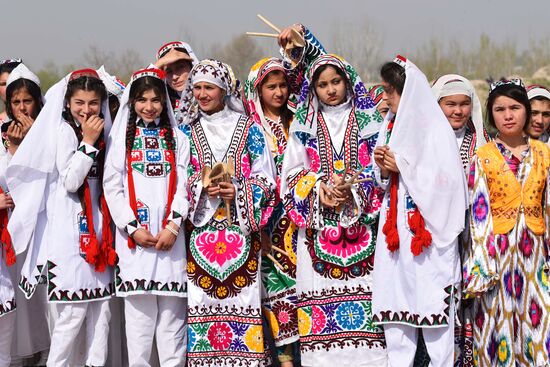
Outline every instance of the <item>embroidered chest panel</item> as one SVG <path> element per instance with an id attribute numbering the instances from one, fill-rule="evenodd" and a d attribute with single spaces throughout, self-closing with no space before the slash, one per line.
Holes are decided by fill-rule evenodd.
<path id="1" fill-rule="evenodd" d="M 165 140 L 163 129 L 137 127 L 133 146 L 131 154 L 132 167 L 134 171 L 146 177 L 165 177 L 171 172 L 170 155 L 174 153 L 169 150 Z"/>

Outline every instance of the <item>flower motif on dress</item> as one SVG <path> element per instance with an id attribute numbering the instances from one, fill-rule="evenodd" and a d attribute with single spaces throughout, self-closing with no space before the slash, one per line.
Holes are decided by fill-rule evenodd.
<path id="1" fill-rule="evenodd" d="M 326 316 L 322 309 L 318 306 L 312 306 L 312 325 L 311 332 L 314 334 L 321 334 L 326 324 Z"/>
<path id="2" fill-rule="evenodd" d="M 251 325 L 246 332 L 244 337 L 244 341 L 246 345 L 251 351 L 256 352 L 263 352 L 264 348 L 263 337 L 263 331 L 261 325 Z"/>
<path id="3" fill-rule="evenodd" d="M 286 302 L 278 301 L 273 304 L 273 311 L 277 317 L 278 325 L 283 333 L 289 332 L 296 327 L 297 320 L 296 311 L 294 307 L 290 304 Z"/>
<path id="4" fill-rule="evenodd" d="M 529 309 L 528 311 L 532 326 L 536 329 L 540 324 L 542 320 L 542 313 L 543 313 L 542 309 L 536 301 L 536 300 L 532 298 L 530 302 Z"/>
<path id="5" fill-rule="evenodd" d="M 488 253 L 491 258 L 495 258 L 496 256 L 495 238 L 493 234 L 491 233 L 488 238 L 486 245 Z"/>
<path id="6" fill-rule="evenodd" d="M 215 233 L 205 232 L 197 236 L 196 243 L 198 249 L 211 264 L 217 263 L 221 267 L 227 262 L 240 256 L 243 249 L 243 241 L 241 237 L 224 229 Z"/>
<path id="7" fill-rule="evenodd" d="M 542 288 L 546 291 L 548 291 L 549 287 L 549 283 L 548 274 L 549 268 L 544 258 L 540 260 L 537 272 L 537 279 Z"/>
<path id="8" fill-rule="evenodd" d="M 336 319 L 338 323 L 343 329 L 348 330 L 358 330 L 363 324 L 365 320 L 365 312 L 363 308 L 360 304 L 353 302 L 345 302 L 340 304 L 336 311 Z"/>
<path id="9" fill-rule="evenodd" d="M 355 97 L 356 107 L 360 109 L 366 109 L 374 107 L 374 103 L 372 100 L 363 83 L 357 83 L 354 88 L 355 92 Z"/>
<path id="10" fill-rule="evenodd" d="M 371 155 L 370 157 L 369 147 L 367 142 L 363 141 L 360 145 L 358 151 L 358 157 L 360 165 L 364 167 L 368 165 L 371 161 Z"/>
<path id="11" fill-rule="evenodd" d="M 253 125 L 249 127 L 248 138 L 248 148 L 254 155 L 260 156 L 263 152 L 265 145 L 265 140 L 262 133 L 260 129 L 257 125 Z"/>
<path id="12" fill-rule="evenodd" d="M 302 228 L 305 227 L 306 224 L 304 218 L 299 212 L 297 209 L 291 209 L 288 213 L 289 216 L 293 223 L 294 222 L 298 227 Z M 302 202 L 298 202 L 297 205 L 300 203 Z"/>
<path id="13" fill-rule="evenodd" d="M 188 343 L 187 350 L 189 351 L 193 351 L 193 348 L 196 342 L 196 334 L 194 330 L 190 327 L 188 327 L 187 330 L 188 339 Z"/>
<path id="14" fill-rule="evenodd" d="M 233 334 L 229 326 L 225 323 L 215 322 L 217 323 L 212 324 L 208 331 L 207 337 L 210 343 L 215 350 L 224 350 L 228 348 L 230 344 L 233 337 Z"/>
<path id="15" fill-rule="evenodd" d="M 360 225 L 355 225 L 348 228 L 341 227 L 340 223 L 338 221 L 337 226 L 328 226 L 322 231 L 318 237 L 319 244 L 321 245 L 321 248 L 329 254 L 340 258 L 347 259 L 361 251 L 368 246 L 371 239 L 370 234 L 366 226 Z"/>
<path id="16" fill-rule="evenodd" d="M 241 171 L 244 178 L 249 178 L 251 173 L 250 160 L 249 156 L 246 154 L 242 156 L 241 163 Z"/>
<path id="17" fill-rule="evenodd" d="M 314 176 L 310 175 L 304 175 L 298 182 L 296 186 L 295 192 L 298 198 L 301 200 L 305 199 L 309 194 L 311 190 L 315 185 L 317 180 Z"/>
<path id="18" fill-rule="evenodd" d="M 312 321 L 310 316 L 301 308 L 300 307 L 297 311 L 298 319 L 298 328 L 300 336 L 306 336 L 310 334 L 312 326 Z"/>
<path id="19" fill-rule="evenodd" d="M 498 347 L 498 359 L 499 365 L 505 366 L 507 363 L 510 357 L 510 347 L 508 342 L 506 338 L 502 337 L 500 340 Z"/>
<path id="20" fill-rule="evenodd" d="M 502 255 L 505 253 L 509 246 L 509 244 L 508 239 L 506 235 L 498 235 L 497 238 L 497 242 L 500 253 Z"/>
<path id="21" fill-rule="evenodd" d="M 299 98 L 298 103 L 301 103 L 305 101 L 309 93 L 309 85 L 307 81 L 304 81 L 302 85 L 301 93 Z"/>
<path id="22" fill-rule="evenodd" d="M 520 271 L 519 269 L 515 269 L 514 274 L 515 295 L 516 299 L 520 301 L 523 292 L 524 280 L 523 276 Z"/>
<path id="23" fill-rule="evenodd" d="M 478 193 L 478 194 L 474 201 L 473 208 L 473 212 L 474 218 L 476 221 L 476 223 L 480 223 L 484 221 L 487 217 L 488 211 L 487 201 L 484 194 L 482 193 Z"/>
<path id="24" fill-rule="evenodd" d="M 311 163 L 310 166 L 310 170 L 313 172 L 319 172 L 321 166 L 320 163 L 320 158 L 318 153 L 316 149 L 309 147 L 306 150 Z"/>
<path id="25" fill-rule="evenodd" d="M 333 165 L 334 169 L 339 173 L 340 173 L 344 170 L 345 166 L 344 161 L 340 159 L 341 160 L 336 160 Z"/>

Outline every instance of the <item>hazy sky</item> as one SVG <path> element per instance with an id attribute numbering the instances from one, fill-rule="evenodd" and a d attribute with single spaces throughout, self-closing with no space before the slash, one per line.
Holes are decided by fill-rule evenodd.
<path id="1" fill-rule="evenodd" d="M 208 57 L 200 53 L 216 42 L 220 44 L 245 31 L 270 31 L 255 16 L 259 12 L 281 27 L 298 21 L 306 25 L 322 40 L 327 41 L 336 24 L 356 24 L 367 21 L 381 36 L 384 42 L 383 55 L 389 58 L 398 52 L 405 53 L 436 37 L 444 40 L 454 38 L 462 39 L 465 45 L 477 41 L 481 33 L 486 33 L 494 40 L 515 40 L 520 49 L 527 47 L 530 38 L 542 38 L 550 36 L 550 0 L 513 1 L 509 0 L 393 0 L 389 1 L 349 0 L 324 1 L 292 0 L 261 1 L 257 0 L 205 1 L 174 0 L 150 2 L 123 0 L 51 0 L 47 1 L 1 0 L 0 5 L 1 22 L 0 41 L 0 58 L 21 57 L 35 69 L 50 61 L 62 64 L 75 62 L 81 58 L 87 46 L 96 45 L 108 51 L 113 51 L 131 48 L 137 50 L 145 60 L 152 59 L 160 45 L 172 40 L 189 38 L 199 57 Z M 261 41 L 267 44 L 275 40 L 266 39 Z"/>

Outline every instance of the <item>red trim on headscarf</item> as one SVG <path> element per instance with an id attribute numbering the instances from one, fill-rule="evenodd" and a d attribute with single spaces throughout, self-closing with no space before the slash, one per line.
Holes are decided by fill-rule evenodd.
<path id="1" fill-rule="evenodd" d="M 168 190 L 168 194 L 166 210 L 162 225 L 163 229 L 167 225 L 169 214 L 170 216 L 172 203 L 175 196 L 177 180 L 177 176 L 175 160 L 175 149 L 165 151 L 165 157 L 171 168 L 169 176 Z M 137 219 L 138 218 L 137 211 L 137 202 L 133 177 L 132 159 L 131 158 L 132 151 L 130 150 L 127 154 L 127 166 L 128 186 L 130 205 Z M 133 250 L 136 246 L 134 239 L 130 236 L 128 236 L 128 247 Z M 161 136 L 165 136 L 167 128 L 162 128 L 159 134 Z"/>
<path id="2" fill-rule="evenodd" d="M 8 267 L 16 263 L 16 256 L 15 251 L 13 247 L 11 237 L 7 227 L 9 218 L 8 213 L 8 208 L 0 210 L 0 232 L 1 230 L 0 240 L 4 245 L 5 252 L 6 254 L 5 261 Z M 0 194 L 4 194 L 4 191 L 0 187 Z"/>
<path id="3" fill-rule="evenodd" d="M 83 69 L 77 70 L 72 72 L 69 78 L 69 81 L 82 77 L 92 77 L 97 79 L 101 79 L 100 78 L 98 74 L 95 69 L 85 68 L 87 69 Z"/>

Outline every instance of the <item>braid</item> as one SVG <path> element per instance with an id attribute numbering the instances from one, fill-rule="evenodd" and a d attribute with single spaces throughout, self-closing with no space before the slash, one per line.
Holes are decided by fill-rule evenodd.
<path id="1" fill-rule="evenodd" d="M 163 108 L 163 109 L 160 116 L 160 126 L 165 129 L 165 134 L 164 138 L 167 145 L 167 149 L 170 150 L 175 151 L 174 132 L 170 123 L 170 121 L 168 117 L 168 113 L 167 108 Z"/>
<path id="2" fill-rule="evenodd" d="M 130 108 L 130 113 L 126 130 L 126 152 L 129 153 L 132 151 L 135 138 L 136 130 L 137 113 L 136 112 L 134 108 Z"/>

